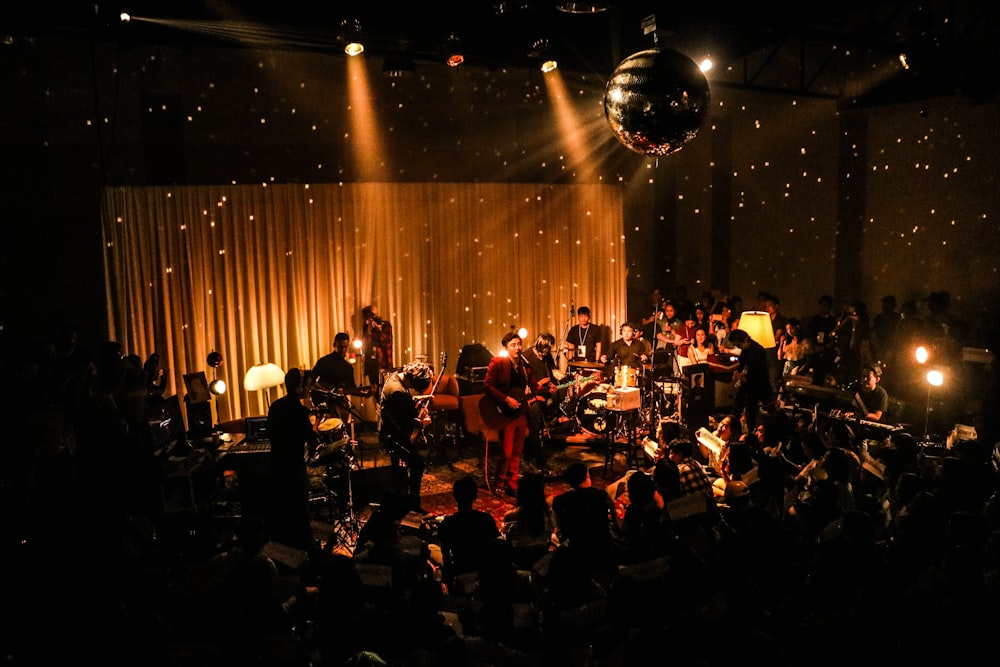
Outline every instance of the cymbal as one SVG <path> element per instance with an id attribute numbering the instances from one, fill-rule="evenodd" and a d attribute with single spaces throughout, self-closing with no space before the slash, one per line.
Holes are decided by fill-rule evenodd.
<path id="1" fill-rule="evenodd" d="M 587 368 L 594 369 L 604 369 L 606 365 L 599 362 L 581 361 L 569 361 L 568 365 L 571 367 Z"/>

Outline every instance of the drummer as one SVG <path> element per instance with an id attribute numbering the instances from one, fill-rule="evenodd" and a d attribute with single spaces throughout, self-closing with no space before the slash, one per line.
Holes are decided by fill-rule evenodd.
<path id="1" fill-rule="evenodd" d="M 328 409 L 331 416 L 342 422 L 352 422 L 349 393 L 357 387 L 354 364 L 351 362 L 349 353 L 350 337 L 346 332 L 340 332 L 335 335 L 331 352 L 323 356 L 317 361 L 312 370 L 312 375 L 315 381 L 312 394 L 313 402 Z"/>
<path id="2" fill-rule="evenodd" d="M 652 353 L 648 342 L 637 336 L 637 328 L 633 322 L 625 322 L 620 327 L 620 338 L 611 343 L 607 354 L 602 354 L 600 359 L 602 363 L 610 365 L 608 375 L 614 376 L 614 367 L 626 366 L 637 369 L 649 363 Z"/>

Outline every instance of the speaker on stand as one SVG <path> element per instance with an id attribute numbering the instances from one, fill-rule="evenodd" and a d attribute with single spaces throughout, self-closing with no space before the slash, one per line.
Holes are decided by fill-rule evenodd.
<path id="1" fill-rule="evenodd" d="M 211 437 L 214 426 L 214 421 L 212 413 L 211 401 L 203 401 L 191 402 L 189 395 L 185 400 L 189 438 L 195 439 Z"/>

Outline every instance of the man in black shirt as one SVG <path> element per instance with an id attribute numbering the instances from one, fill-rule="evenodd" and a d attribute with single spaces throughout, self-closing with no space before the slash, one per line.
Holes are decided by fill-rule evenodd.
<path id="1" fill-rule="evenodd" d="M 310 371 L 305 372 L 293 367 L 285 375 L 286 394 L 271 404 L 267 416 L 267 431 L 270 442 L 269 505 L 265 518 L 271 540 L 307 551 L 314 546 L 310 521 L 309 500 L 309 482 L 306 461 L 307 454 L 316 446 L 317 436 L 310 420 L 309 410 L 303 402 L 311 388 L 312 380 Z"/>
<path id="2" fill-rule="evenodd" d="M 769 373 L 767 354 L 764 348 L 741 329 L 736 329 L 729 334 L 729 342 L 740 349 L 739 361 L 734 377 L 738 385 L 734 399 L 732 415 L 735 420 L 743 420 L 747 434 L 753 432 L 757 424 L 760 407 L 770 405 L 774 399 Z"/>
<path id="3" fill-rule="evenodd" d="M 580 362 L 595 362 L 601 357 L 601 336 L 599 327 L 590 323 L 591 312 L 588 306 L 582 306 L 576 310 L 578 324 L 570 328 L 567 333 L 565 342 L 569 351 L 569 360 Z"/>
<path id="4" fill-rule="evenodd" d="M 881 371 L 877 367 L 869 365 L 864 367 L 862 374 L 862 386 L 858 391 L 858 397 L 863 406 L 864 411 L 862 415 L 860 406 L 855 414 L 859 418 L 877 422 L 882 421 L 888 409 L 888 395 L 885 389 L 879 385 Z"/>
<path id="5" fill-rule="evenodd" d="M 350 344 L 350 337 L 345 331 L 336 334 L 332 347 L 332 351 L 318 360 L 312 370 L 314 380 L 322 389 L 356 389 L 355 368 L 350 362 L 347 357 Z"/>

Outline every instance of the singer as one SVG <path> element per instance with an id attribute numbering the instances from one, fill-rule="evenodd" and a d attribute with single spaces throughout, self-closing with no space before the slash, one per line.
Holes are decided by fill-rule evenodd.
<path id="1" fill-rule="evenodd" d="M 531 368 L 522 355 L 522 340 L 516 332 L 508 332 L 501 341 L 506 354 L 493 357 L 488 365 L 483 386 L 484 394 L 491 406 L 482 407 L 484 420 L 489 424 L 496 416 L 497 411 L 503 418 L 500 430 L 501 451 L 496 468 L 496 478 L 492 489 L 495 494 L 516 497 L 521 457 L 528 430 L 528 403 L 535 385 Z M 491 416 L 487 411 L 495 411 Z"/>

